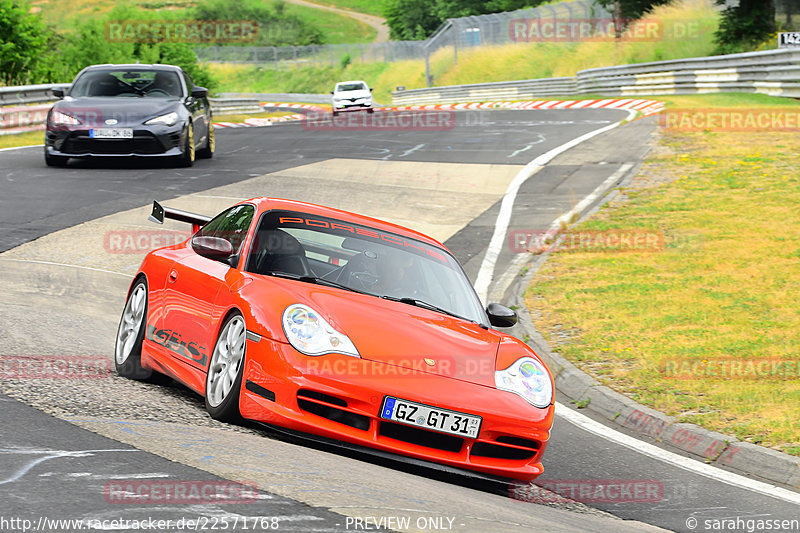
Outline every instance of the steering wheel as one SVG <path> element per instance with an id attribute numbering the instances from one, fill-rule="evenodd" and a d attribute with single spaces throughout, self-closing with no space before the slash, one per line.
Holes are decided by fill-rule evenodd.
<path id="1" fill-rule="evenodd" d="M 336 282 L 358 290 L 362 290 L 368 292 L 373 291 L 378 282 L 379 278 L 377 271 L 377 253 L 368 250 L 350 258 L 337 277 Z"/>
<path id="2" fill-rule="evenodd" d="M 169 96 L 168 92 L 162 89 L 156 88 L 147 91 L 147 96 L 155 95 L 155 93 L 159 93 L 165 96 Z"/>

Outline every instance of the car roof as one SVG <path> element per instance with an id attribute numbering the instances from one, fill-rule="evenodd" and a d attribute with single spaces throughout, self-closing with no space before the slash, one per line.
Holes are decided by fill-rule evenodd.
<path id="1" fill-rule="evenodd" d="M 283 210 L 296 211 L 321 216 L 326 216 L 353 223 L 365 225 L 371 228 L 415 239 L 447 250 L 445 246 L 438 241 L 424 234 L 408 228 L 363 215 L 310 203 L 286 199 L 269 197 L 255 197 L 244 203 L 254 203 L 261 211 L 274 210 Z"/>
<path id="2" fill-rule="evenodd" d="M 160 70 L 167 71 L 179 71 L 183 70 L 179 66 L 164 64 L 144 64 L 137 63 L 133 64 L 100 64 L 88 66 L 83 70 L 105 69 L 109 68 L 126 69 Z"/>
<path id="3" fill-rule="evenodd" d="M 360 83 L 366 85 L 368 85 L 365 81 L 361 80 L 352 80 L 350 81 L 342 81 L 337 83 L 337 87 L 338 85 L 347 84 Z"/>

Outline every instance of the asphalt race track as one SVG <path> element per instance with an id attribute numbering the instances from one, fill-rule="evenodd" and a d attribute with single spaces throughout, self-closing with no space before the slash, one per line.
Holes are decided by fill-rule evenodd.
<path id="1" fill-rule="evenodd" d="M 538 482 L 556 484 L 593 480 L 657 486 L 656 497 L 637 503 L 624 498 L 571 503 L 544 491 L 516 488 L 297 439 L 254 427 L 223 426 L 207 417 L 201 399 L 176 384 L 159 385 L 133 382 L 100 371 L 95 379 L 2 379 L 0 397 L 4 423 L 0 432 L 0 531 L 17 531 L 2 518 L 51 519 L 180 519 L 269 517 L 278 531 L 429 530 L 476 531 L 702 531 L 705 518 L 800 519 L 800 507 L 790 502 L 682 469 L 581 429 L 558 416 L 544 461 L 545 473 Z M 625 110 L 475 111 L 454 113 L 454 127 L 392 131 L 335 130 L 312 124 L 287 124 L 265 128 L 218 129 L 216 156 L 185 170 L 157 161 L 73 161 L 64 170 L 45 167 L 40 147 L 0 151 L 0 357 L 39 362 L 55 357 L 110 362 L 117 323 L 130 279 L 147 248 L 163 244 L 164 231 L 146 222 L 147 206 L 155 198 L 169 205 L 211 215 L 238 200 L 261 195 L 295 198 L 358 212 L 414 227 L 443 241 L 459 257 L 473 281 L 480 270 L 506 188 L 531 160 L 575 138 L 627 118 Z M 514 201 L 509 233 L 541 231 L 613 175 L 636 166 L 646 152 L 655 121 L 645 118 L 614 128 L 558 156 L 522 184 Z M 252 481 L 259 489 L 251 501 L 235 504 L 182 504 L 150 505 L 115 502 L 103 493 L 110 481 L 133 480 Z M 500 250 L 492 280 L 500 280 L 516 254 L 509 244 Z M 489 294 L 502 294 L 505 288 L 497 281 Z M 164 230 L 186 231 L 178 224 Z"/>

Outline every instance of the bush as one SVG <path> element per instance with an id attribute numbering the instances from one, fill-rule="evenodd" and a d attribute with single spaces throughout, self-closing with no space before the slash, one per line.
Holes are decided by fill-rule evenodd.
<path id="1" fill-rule="evenodd" d="M 0 83 L 11 85 L 17 85 L 37 82 L 41 71 L 43 53 L 46 49 L 49 38 L 49 32 L 39 17 L 30 13 L 30 7 L 25 0 L 0 0 Z"/>

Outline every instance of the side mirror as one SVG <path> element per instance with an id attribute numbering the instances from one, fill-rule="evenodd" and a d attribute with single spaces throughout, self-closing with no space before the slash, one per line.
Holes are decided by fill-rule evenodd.
<path id="1" fill-rule="evenodd" d="M 55 88 L 51 89 L 51 91 L 56 98 L 62 99 L 64 96 L 64 89 L 62 88 Z"/>
<path id="2" fill-rule="evenodd" d="M 369 91 L 372 92 L 373 92 L 374 88 L 369 88 Z"/>
<path id="3" fill-rule="evenodd" d="M 486 311 L 491 325 L 497 327 L 510 327 L 515 325 L 518 321 L 518 317 L 515 311 L 498 303 L 490 303 L 487 307 Z"/>
<path id="4" fill-rule="evenodd" d="M 192 98 L 202 98 L 207 96 L 208 94 L 208 89 L 201 87 L 197 86 L 192 89 L 191 94 Z"/>
<path id="5" fill-rule="evenodd" d="M 334 93 L 334 91 L 330 91 L 330 94 L 333 95 Z"/>
<path id="6" fill-rule="evenodd" d="M 234 252 L 232 244 L 228 240 L 217 237 L 207 236 L 196 236 L 192 238 L 191 244 L 193 249 L 197 254 L 210 259 L 224 261 L 231 257 Z"/>

